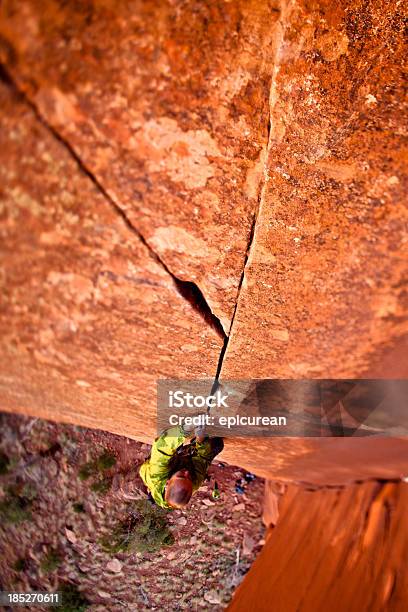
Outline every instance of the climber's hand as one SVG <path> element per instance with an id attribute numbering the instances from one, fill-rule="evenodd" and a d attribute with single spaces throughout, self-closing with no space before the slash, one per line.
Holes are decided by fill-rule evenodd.
<path id="1" fill-rule="evenodd" d="M 196 427 L 195 432 L 196 440 L 200 443 L 202 443 L 206 437 L 206 432 L 204 427 Z"/>
<path id="2" fill-rule="evenodd" d="M 195 435 L 195 426 L 193 425 L 187 425 L 184 423 L 183 422 L 182 429 L 183 433 L 187 438 L 191 438 L 192 437 Z"/>
<path id="3" fill-rule="evenodd" d="M 191 438 L 195 436 L 197 431 L 200 427 L 196 425 L 192 424 L 187 424 L 186 425 L 185 420 L 182 425 L 182 429 L 185 436 L 189 438 Z M 200 413 L 190 415 L 193 417 L 200 417 L 203 415 Z"/>

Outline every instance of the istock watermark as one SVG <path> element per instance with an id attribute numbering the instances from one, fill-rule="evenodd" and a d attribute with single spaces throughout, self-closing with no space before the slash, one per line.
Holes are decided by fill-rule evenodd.
<path id="1" fill-rule="evenodd" d="M 181 408 L 185 407 L 192 408 L 201 408 L 205 407 L 210 408 L 228 408 L 228 404 L 226 402 L 228 397 L 228 393 L 222 393 L 218 389 L 215 394 L 206 396 L 204 395 L 195 394 L 188 392 L 186 393 L 181 390 L 175 390 L 177 391 L 170 390 L 168 394 L 169 408 Z"/>
<path id="2" fill-rule="evenodd" d="M 220 380 L 216 386 L 213 380 L 177 380 L 167 379 L 157 381 L 157 421 L 158 433 L 175 426 L 205 428 L 209 435 L 220 436 L 232 436 L 355 437 L 378 435 L 408 435 L 408 380 L 358 380 L 346 379 L 296 380 L 262 379 L 250 380 Z"/>

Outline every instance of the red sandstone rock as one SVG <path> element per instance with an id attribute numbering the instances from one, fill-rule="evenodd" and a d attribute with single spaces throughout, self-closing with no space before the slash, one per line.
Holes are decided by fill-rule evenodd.
<path id="1" fill-rule="evenodd" d="M 265 482 L 265 489 L 262 520 L 267 527 L 272 527 L 276 525 L 278 521 L 280 512 L 280 508 L 286 489 L 284 484 L 275 481 L 267 480 Z"/>
<path id="2" fill-rule="evenodd" d="M 227 439 L 222 457 L 226 462 L 235 463 L 265 478 L 271 478 L 285 482 L 301 482 L 319 485 L 344 485 L 359 480 L 380 478 L 387 479 L 399 478 L 408 474 L 408 438 L 378 437 L 358 438 L 239 438 Z"/>
<path id="3" fill-rule="evenodd" d="M 369 371 L 386 376 L 406 373 L 406 310 L 403 189 L 406 180 L 403 166 L 400 78 L 401 48 L 401 6 L 394 0 L 385 9 L 379 0 L 334 4 L 326 0 L 284 3 L 279 22 L 275 5 L 266 2 L 160 3 L 145 1 L 121 4 L 106 1 L 95 6 L 28 1 L 22 4 L 3 2 L 0 17 L 1 55 L 14 79 L 51 125 L 67 141 L 113 202 L 102 196 L 57 143 L 44 130 L 31 114 L 24 138 L 14 141 L 21 114 L 3 122 L 5 187 L 19 217 L 8 216 L 3 247 L 8 253 L 2 366 L 5 407 L 95 426 L 147 440 L 153 432 L 154 405 L 153 386 L 157 376 L 212 376 L 220 347 L 219 339 L 177 293 L 173 281 L 113 209 L 112 202 L 121 209 L 176 276 L 197 283 L 226 329 L 232 314 L 264 163 L 267 171 L 256 228 L 222 372 L 223 377 L 354 377 Z M 357 477 L 397 477 L 406 470 L 406 442 L 389 440 L 240 439 L 227 441 L 223 458 L 267 477 L 325 483 L 349 482 Z M 56 150 L 53 182 L 41 148 Z M 271 134 L 266 158 L 267 100 L 271 81 Z M 95 210 L 107 216 L 100 229 Z"/>
<path id="4" fill-rule="evenodd" d="M 404 56 L 402 5 L 396 0 L 386 3 L 376 0 L 363 3 L 352 0 L 336 4 L 330 0 L 285 2 L 279 26 L 281 39 L 277 54 L 271 94 L 271 129 L 267 162 L 267 180 L 262 195 L 254 236 L 222 373 L 224 377 L 331 378 L 364 377 L 367 373 L 390 377 L 407 374 L 407 207 L 406 133 L 401 122 L 404 112 L 402 65 Z M 384 374 L 381 365 L 388 357 L 394 345 L 400 346 L 393 366 Z"/>
<path id="5" fill-rule="evenodd" d="M 52 0 L 20 2 L 12 0 L 3 3 L 0 18 L 2 53 L 12 74 L 45 118 L 70 144 L 86 166 L 177 277 L 197 284 L 227 332 L 232 317 L 262 175 L 262 156 L 267 144 L 268 102 L 274 55 L 275 25 L 279 12 L 274 3 L 243 0 L 231 2 L 160 2 L 142 0 L 120 3 L 113 0 L 90 4 L 56 3 Z"/>
<path id="6" fill-rule="evenodd" d="M 402 118 L 402 14 L 398 3 L 369 2 L 363 5 L 351 2 L 339 4 L 323 1 L 287 3 L 280 24 L 282 37 L 271 95 L 271 132 L 268 157 L 268 180 L 264 189 L 247 267 L 222 371 L 224 377 L 299 378 L 380 376 L 390 378 L 408 375 L 406 279 L 406 164 Z M 376 439 L 353 440 L 283 439 L 229 440 L 223 455 L 229 461 L 239 456 L 246 468 L 268 477 L 323 483 L 345 483 L 361 477 L 393 477 L 408 470 L 407 440 Z"/>
<path id="7" fill-rule="evenodd" d="M 57 420 L 66 421 L 128 435 L 150 442 L 155 433 L 156 397 L 156 379 L 162 376 L 189 377 L 211 377 L 215 373 L 222 342 L 217 334 L 179 293 L 173 279 L 152 256 L 136 234 L 129 229 L 121 216 L 98 191 L 64 147 L 38 120 L 31 109 L 11 92 L 8 86 L 1 84 L 0 93 L 1 258 L 2 262 L 0 340 L 1 363 L 0 380 L 1 408 Z"/>
<path id="8" fill-rule="evenodd" d="M 408 501 L 408 485 L 403 483 L 367 483 L 340 489 L 309 491 L 291 486 L 283 500 L 278 524 L 270 533 L 264 548 L 239 587 L 229 607 L 228 611 L 268 612 L 272 609 L 277 612 L 314 612 L 322 610 L 359 612 L 363 610 L 401 612 L 405 610 L 408 596 L 408 582 L 406 570 L 406 559 L 408 555 L 408 533 L 406 517 L 406 508 Z"/>

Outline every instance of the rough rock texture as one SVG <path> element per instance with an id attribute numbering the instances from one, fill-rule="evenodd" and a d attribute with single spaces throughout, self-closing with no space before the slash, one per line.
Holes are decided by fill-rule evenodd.
<path id="1" fill-rule="evenodd" d="M 406 241 L 403 203 L 404 171 L 400 65 L 402 61 L 402 8 L 399 1 L 351 0 L 338 4 L 328 0 L 287 0 L 280 6 L 268 1 L 199 2 L 191 0 L 75 3 L 7 0 L 0 7 L 0 57 L 14 81 L 79 161 L 79 167 L 47 131 L 47 146 L 57 149 L 52 181 L 47 161 L 38 152 L 45 130 L 31 113 L 29 133 L 17 139 L 20 115 L 3 122 L 4 191 L 8 204 L 3 244 L 6 253 L 2 365 L 4 407 L 77 422 L 144 439 L 153 433 L 154 381 L 159 376 L 211 376 L 215 371 L 221 340 L 178 293 L 172 276 L 196 283 L 226 330 L 234 319 L 222 370 L 222 377 L 358 377 L 369 371 L 386 376 L 400 375 L 406 365 Z M 265 476 L 316 482 L 348 482 L 355 478 L 396 477 L 406 472 L 407 441 L 377 440 L 229 439 L 223 457 Z M 162 267 L 138 238 L 137 231 L 163 262 Z M 249 229 L 260 199 L 252 243 Z M 106 215 L 102 230 L 94 216 Z M 270 138 L 266 141 L 270 97 Z"/>
<path id="2" fill-rule="evenodd" d="M 267 162 L 267 176 L 241 291 L 222 370 L 222 377 L 308 378 L 377 376 L 391 378 L 408 376 L 407 315 L 407 176 L 406 131 L 401 119 L 405 112 L 402 71 L 404 57 L 402 4 L 394 0 L 385 5 L 378 0 L 341 2 L 300 0 L 285 3 L 279 25 L 280 36 L 271 93 L 271 129 Z M 287 440 L 258 438 L 251 441 L 236 439 L 228 442 L 224 455 L 227 461 L 239 456 L 246 467 L 267 476 L 324 483 L 342 483 L 361 477 L 398 475 L 408 470 L 407 440 Z"/>
<path id="3" fill-rule="evenodd" d="M 212 377 L 222 354 L 221 378 L 357 378 L 365 375 L 393 377 L 407 373 L 406 210 L 403 205 L 406 188 L 402 94 L 402 3 L 398 0 L 347 0 L 337 4 L 332 0 L 245 0 L 201 2 L 195 0 L 67 2 L 6 0 L 0 8 L 0 62 L 35 110 L 11 93 L 10 85 L 0 86 L 0 141 L 2 288 L 0 408 L 97 427 L 149 441 L 155 432 L 155 382 L 158 377 Z M 231 610 L 308 610 L 404 610 L 408 593 L 407 578 L 400 572 L 408 553 L 406 522 L 407 485 L 369 483 L 340 489 L 308 490 L 293 487 L 268 510 L 272 521 L 281 515 L 262 553 L 237 594 Z M 275 480 L 337 485 L 370 478 L 401 478 L 408 474 L 408 439 L 383 438 L 331 439 L 227 439 L 223 459 Z M 224 355 L 214 315 L 230 335 Z M 189 284 L 199 287 L 214 316 Z"/>
<path id="4" fill-rule="evenodd" d="M 197 284 L 227 332 L 231 321 L 258 196 L 268 125 L 268 102 L 274 57 L 275 24 L 279 15 L 276 2 L 247 1 L 201 3 L 196 1 L 160 2 L 149 0 L 62 3 L 51 0 L 20 2 L 12 0 L 2 3 L 0 22 L 2 58 L 43 116 L 70 144 L 86 166 L 177 277 Z"/>
<path id="5" fill-rule="evenodd" d="M 340 489 L 309 491 L 291 486 L 283 499 L 279 521 L 276 527 L 271 530 L 265 546 L 237 591 L 228 611 L 268 612 L 272 609 L 277 612 L 336 611 L 405 611 L 408 595 L 408 580 L 406 570 L 406 560 L 408 553 L 408 534 L 406 516 L 408 497 L 408 485 L 403 483 L 367 483 Z"/>
<path id="6" fill-rule="evenodd" d="M 156 378 L 167 375 L 199 377 L 214 375 L 222 340 L 180 293 L 172 278 L 155 259 L 122 217 L 99 192 L 64 147 L 38 120 L 30 107 L 14 94 L 9 85 L 2 83 L 0 89 L 0 121 L 1 291 L 2 295 L 0 325 L 1 369 L 0 380 L 1 408 L 133 435 L 141 440 L 150 441 L 155 432 L 155 400 Z"/>
<path id="7" fill-rule="evenodd" d="M 227 440 L 222 456 L 225 461 L 238 464 L 265 478 L 271 478 L 284 482 L 301 482 L 319 485 L 342 485 L 359 480 L 374 478 L 390 479 L 408 476 L 408 438 L 381 437 L 363 438 L 235 438 Z"/>
<path id="8" fill-rule="evenodd" d="M 271 527 L 275 526 L 278 520 L 281 509 L 281 505 L 286 489 L 285 485 L 275 481 L 267 480 L 265 482 L 264 493 L 263 514 L 262 518 L 263 522 L 266 527 Z"/>
<path id="9" fill-rule="evenodd" d="M 381 363 L 395 344 L 401 344 L 408 330 L 407 307 L 407 219 L 406 196 L 408 186 L 406 132 L 402 119 L 405 113 L 402 65 L 404 60 L 402 3 L 397 0 L 384 3 L 379 0 L 349 0 L 339 3 L 328 0 L 300 0 L 285 2 L 279 26 L 281 39 L 277 54 L 271 94 L 271 130 L 267 163 L 267 177 L 236 314 L 222 372 L 225 377 L 241 376 L 291 378 L 359 377 L 374 371 L 381 376 Z M 405 343 L 404 362 L 408 361 Z"/>
<path id="10" fill-rule="evenodd" d="M 146 506 L 144 487 L 136 471 L 147 455 L 145 445 L 109 433 L 49 422 L 20 415 L 5 415 L 0 413 L 0 457 L 10 456 L 13 462 L 7 473 L 0 474 L 1 497 L 0 502 L 0 577 L 2 590 L 55 592 L 64 582 L 74 583 L 90 603 L 87 612 L 145 612 L 166 610 L 212 612 L 222 612 L 231 598 L 234 589 L 259 551 L 264 532 L 260 517 L 262 511 L 263 481 L 257 479 L 246 487 L 245 498 L 238 504 L 234 486 L 239 472 L 234 466 L 212 465 L 210 481 L 195 495 L 187 510 L 159 513 L 172 533 L 174 544 L 141 554 L 130 551 L 113 554 L 103 549 L 100 541 L 113 543 L 115 526 L 137 509 L 140 503 L 152 521 L 156 513 L 153 507 Z M 22 524 L 10 524 L 4 505 L 4 494 L 9 488 L 15 492 L 30 491 L 36 496 L 29 505 L 31 518 Z M 80 477 L 91 460 L 101 456 L 102 450 L 117 459 L 115 465 L 99 474 L 105 484 L 104 492 L 93 490 L 98 481 L 98 470 L 84 480 Z M 215 478 L 222 495 L 215 504 L 210 494 Z M 34 605 L 21 611 L 50 612 L 48 607 Z M 65 612 L 84 612 L 84 607 L 65 605 Z M 54 564 L 46 563 L 50 551 L 54 552 Z M 157 545 L 158 534 L 153 528 L 150 536 Z M 237 548 L 243 551 L 237 563 Z M 16 564 L 20 559 L 20 566 L 16 572 Z"/>

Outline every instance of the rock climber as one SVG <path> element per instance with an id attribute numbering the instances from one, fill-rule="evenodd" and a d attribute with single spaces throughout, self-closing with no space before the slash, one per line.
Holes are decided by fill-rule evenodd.
<path id="1" fill-rule="evenodd" d="M 167 430 L 154 441 L 150 456 L 143 464 L 140 469 L 140 474 L 155 503 L 164 508 L 184 508 L 188 503 L 192 495 L 202 484 L 206 477 L 208 469 L 215 456 L 223 450 L 223 439 L 219 437 L 209 438 L 203 430 L 196 430 L 196 437 L 187 445 L 183 445 L 187 438 L 193 436 L 194 432 L 189 432 L 180 427 L 174 427 Z"/>

